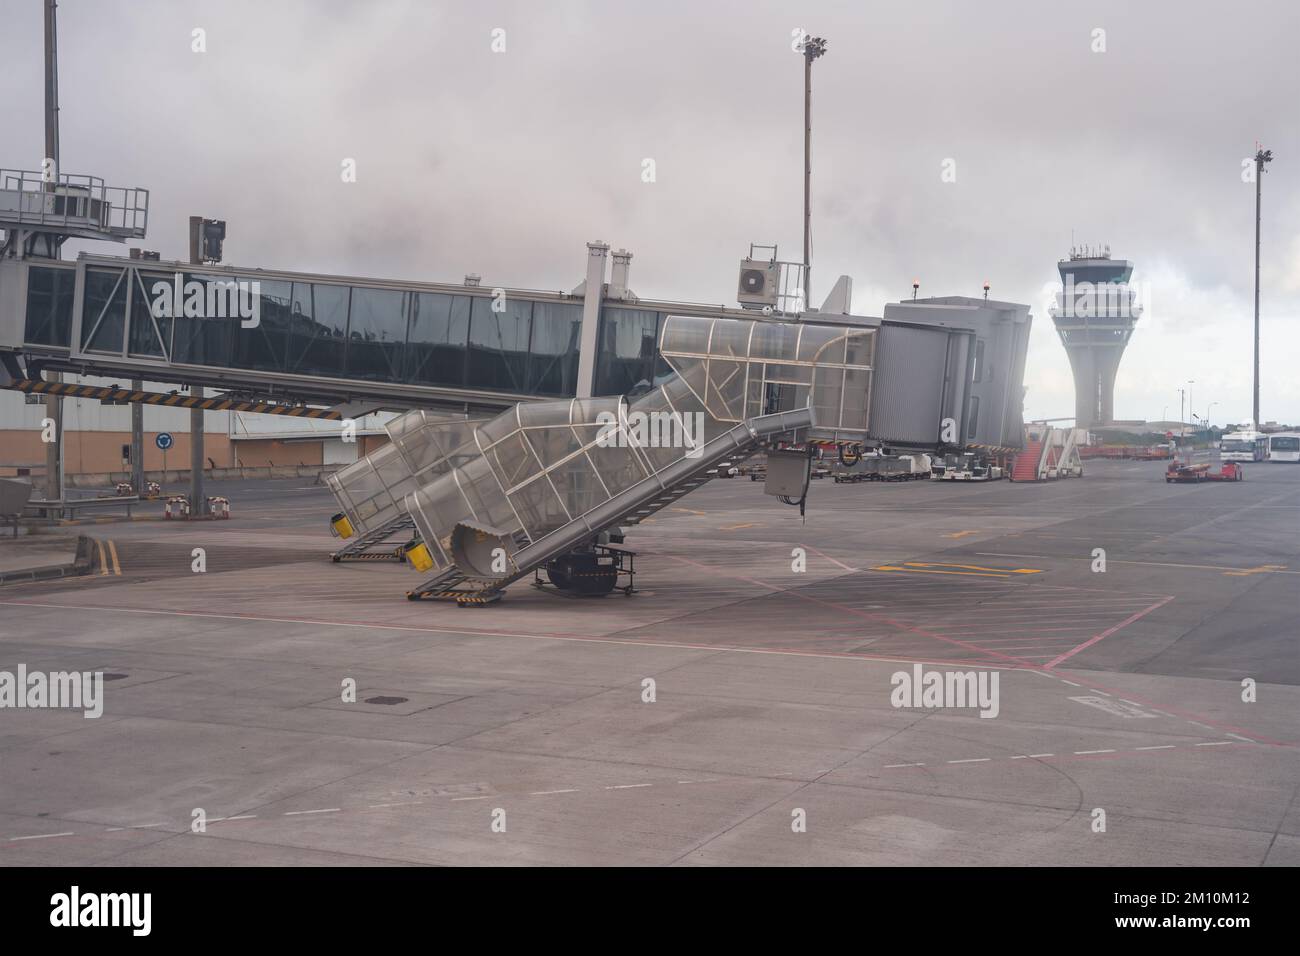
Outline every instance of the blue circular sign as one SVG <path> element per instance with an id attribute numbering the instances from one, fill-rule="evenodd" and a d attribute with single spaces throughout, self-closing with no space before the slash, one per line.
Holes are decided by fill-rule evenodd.
<path id="1" fill-rule="evenodd" d="M 172 434 L 165 432 L 161 432 L 156 435 L 155 442 L 159 449 L 165 451 L 172 447 L 174 440 Z"/>

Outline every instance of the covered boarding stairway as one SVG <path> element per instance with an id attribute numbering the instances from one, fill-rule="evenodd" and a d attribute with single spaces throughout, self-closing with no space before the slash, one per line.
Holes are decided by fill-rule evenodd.
<path id="1" fill-rule="evenodd" d="M 418 535 L 410 545 L 384 554 L 405 554 L 412 567 L 432 575 L 408 592 L 409 598 L 451 600 L 466 606 L 495 602 L 507 585 L 543 567 L 555 585 L 578 593 L 605 594 L 616 586 L 626 552 L 616 547 L 627 530 L 761 448 L 812 441 L 861 446 L 869 435 L 877 351 L 892 335 L 895 361 L 904 362 L 909 343 L 916 359 L 939 362 L 936 375 L 922 365 L 911 375 L 894 374 L 892 389 L 906 388 L 910 395 L 890 394 L 884 416 L 896 447 L 934 448 L 947 421 L 963 435 L 979 425 L 971 419 L 973 370 L 967 362 L 954 364 L 952 352 L 972 358 L 973 335 L 919 326 L 865 328 L 740 319 L 669 316 L 658 349 L 672 372 L 664 383 L 640 396 L 520 404 L 489 420 L 452 419 L 423 411 L 410 412 L 389 424 L 390 444 L 329 478 L 340 509 L 333 527 L 354 540 L 334 557 L 354 557 L 398 536 Z"/>

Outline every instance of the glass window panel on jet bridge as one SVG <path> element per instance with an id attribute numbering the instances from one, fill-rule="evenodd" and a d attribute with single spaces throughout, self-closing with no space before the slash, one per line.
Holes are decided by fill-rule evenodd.
<path id="1" fill-rule="evenodd" d="M 70 343 L 72 315 L 76 275 L 76 269 L 31 267 L 28 272 L 28 285 L 24 337 L 25 343 L 68 347 Z"/>
<path id="2" fill-rule="evenodd" d="M 438 293 L 419 293 L 413 296 L 408 336 L 406 381 L 417 384 L 453 386 L 465 383 L 471 298 L 464 296 L 454 296 Z"/>
<path id="3" fill-rule="evenodd" d="M 239 322 L 238 318 L 212 318 L 178 315 L 173 319 L 173 347 L 172 362 L 180 364 L 207 365 L 222 368 L 230 368 L 233 349 L 233 327 Z M 200 284 L 206 311 L 207 287 L 210 282 L 229 282 L 227 277 L 192 274 L 187 274 L 183 276 L 186 285 L 194 281 Z"/>
<path id="4" fill-rule="evenodd" d="M 156 317 L 152 316 L 150 291 L 158 281 L 169 284 L 173 281 L 169 276 L 135 273 L 134 280 L 128 342 L 128 349 L 130 354 L 161 358 L 165 358 L 170 352 L 172 321 L 169 317 Z"/>
<path id="5" fill-rule="evenodd" d="M 537 302 L 533 304 L 528 376 L 528 388 L 532 394 L 568 396 L 576 394 L 582 307 L 571 304 L 544 302 Z"/>
<path id="6" fill-rule="evenodd" d="M 595 390 L 598 395 L 623 395 L 639 386 L 646 388 L 651 387 L 654 379 L 660 314 L 651 310 L 638 310 L 607 307 L 602 310 Z"/>
<path id="7" fill-rule="evenodd" d="M 364 288 L 356 287 L 352 291 L 348 330 L 347 365 L 348 377 L 392 382 L 400 381 L 407 326 L 405 303 L 406 294 L 396 290 Z"/>
<path id="8" fill-rule="evenodd" d="M 293 313 L 292 336 L 288 353 L 287 370 L 294 373 L 344 377 L 346 337 L 350 288 L 342 285 L 294 283 L 292 309 Z"/>
<path id="9" fill-rule="evenodd" d="M 234 367 L 270 371 L 283 371 L 287 369 L 288 355 L 291 348 L 292 310 L 292 283 L 274 280 L 259 280 L 258 321 L 256 326 L 245 328 L 242 321 L 234 323 L 235 345 L 233 363 Z"/>
<path id="10" fill-rule="evenodd" d="M 468 385 L 521 393 L 525 392 L 532 302 L 508 298 L 504 300 L 505 312 L 494 312 L 492 306 L 496 297 L 475 297 L 472 305 L 469 342 Z"/>
<path id="11" fill-rule="evenodd" d="M 128 284 L 125 280 L 125 270 L 115 269 L 110 270 L 86 269 L 82 319 L 82 349 L 119 354 L 123 348 L 126 301 Z"/>

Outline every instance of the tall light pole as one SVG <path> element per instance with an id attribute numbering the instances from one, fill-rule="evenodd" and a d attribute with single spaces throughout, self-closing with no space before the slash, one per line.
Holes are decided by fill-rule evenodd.
<path id="1" fill-rule="evenodd" d="M 1207 407 L 1207 412 L 1205 418 L 1208 430 L 1209 425 L 1211 412 L 1214 405 L 1218 404 L 1218 402 L 1211 402 Z"/>
<path id="2" fill-rule="evenodd" d="M 811 300 L 810 279 L 810 193 L 811 171 L 811 81 L 813 61 L 826 53 L 826 40 L 819 37 L 805 37 L 803 44 L 803 53 L 805 61 L 805 135 L 804 139 L 805 155 L 804 188 L 803 275 L 804 307 L 805 311 L 809 308 Z"/>
<path id="3" fill-rule="evenodd" d="M 45 136 L 45 192 L 55 192 L 59 177 L 59 143 L 56 3 L 52 0 L 44 0 L 44 114 Z M 46 499 L 51 500 L 62 500 L 64 487 L 63 463 L 63 397 L 49 394 L 46 399 L 45 416 L 53 423 L 54 441 L 46 444 Z M 59 244 L 47 236 L 45 253 L 56 259 L 59 255 Z M 61 381 L 61 374 L 47 374 L 47 379 L 52 382 Z"/>
<path id="4" fill-rule="evenodd" d="M 1255 156 L 1256 176 L 1256 222 L 1254 320 L 1254 368 L 1253 391 L 1253 425 L 1258 428 L 1260 421 L 1260 314 L 1259 310 L 1260 290 L 1260 241 L 1262 178 L 1265 164 L 1273 160 L 1272 151 L 1259 148 Z"/>
<path id="5" fill-rule="evenodd" d="M 1187 384 L 1188 400 L 1188 412 L 1193 421 L 1195 432 L 1195 422 L 1194 403 L 1192 395 L 1192 385 L 1194 385 L 1194 380 L 1188 380 Z"/>

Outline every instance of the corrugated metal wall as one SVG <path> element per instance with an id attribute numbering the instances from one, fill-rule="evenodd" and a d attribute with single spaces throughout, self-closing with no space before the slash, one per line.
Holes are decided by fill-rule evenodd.
<path id="1" fill-rule="evenodd" d="M 965 426 L 961 410 L 964 399 L 969 333 L 941 328 L 927 328 L 883 322 L 878 333 L 868 438 L 890 445 L 932 447 L 938 442 L 944 417 L 953 417 L 960 428 Z"/>

